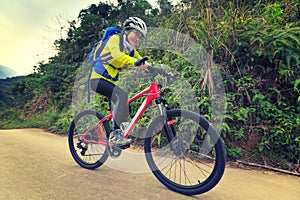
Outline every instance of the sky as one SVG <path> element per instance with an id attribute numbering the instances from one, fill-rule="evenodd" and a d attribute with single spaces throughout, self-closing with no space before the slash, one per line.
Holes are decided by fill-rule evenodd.
<path id="1" fill-rule="evenodd" d="M 46 61 L 56 53 L 54 49 L 54 41 L 60 38 L 60 24 L 67 24 L 68 21 L 75 20 L 81 10 L 87 8 L 92 4 L 97 4 L 102 0 L 0 0 L 0 65 L 8 67 L 14 70 L 20 75 L 27 75 L 33 72 L 33 66 L 38 65 L 39 62 Z M 104 0 L 101 2 L 118 2 L 115 0 Z M 157 0 L 149 0 L 148 2 L 154 5 Z"/>

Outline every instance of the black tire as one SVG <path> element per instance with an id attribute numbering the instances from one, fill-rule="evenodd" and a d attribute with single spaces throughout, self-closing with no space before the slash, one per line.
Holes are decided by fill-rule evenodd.
<path id="1" fill-rule="evenodd" d="M 70 126 L 68 137 L 68 142 L 70 151 L 75 161 L 82 167 L 88 169 L 94 169 L 100 167 L 107 159 L 109 155 L 108 150 L 106 145 L 98 144 L 98 140 L 95 135 L 95 132 L 90 129 L 97 124 L 103 117 L 100 113 L 94 110 L 85 110 L 76 115 L 73 120 Z M 107 121 L 103 121 L 105 122 L 97 125 L 97 130 L 105 130 L 104 136 L 100 140 L 106 142 L 110 131 L 109 123 Z M 84 133 L 88 133 L 87 137 L 92 141 L 94 140 L 96 142 L 82 142 L 82 136 Z"/>
<path id="2" fill-rule="evenodd" d="M 176 192 L 186 195 L 195 195 L 204 193 L 216 186 L 222 177 L 225 169 L 226 162 L 224 146 L 217 131 L 211 126 L 207 120 L 200 115 L 196 113 L 184 110 L 169 110 L 166 117 L 158 117 L 153 120 L 149 127 L 145 141 L 144 148 L 148 165 L 157 179 L 168 188 Z M 172 135 L 176 131 L 176 136 Z"/>

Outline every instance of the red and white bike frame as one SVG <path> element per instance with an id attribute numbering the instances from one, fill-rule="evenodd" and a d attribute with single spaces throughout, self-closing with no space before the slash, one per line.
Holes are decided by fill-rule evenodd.
<path id="1" fill-rule="evenodd" d="M 140 92 L 130 99 L 129 98 L 128 104 L 129 104 L 138 99 L 144 96 L 146 96 L 146 97 L 133 118 L 125 131 L 124 137 L 125 135 L 126 139 L 131 133 L 137 123 L 147 108 L 151 103 L 153 100 L 161 97 L 160 91 L 156 82 L 153 82 L 149 87 Z M 107 146 L 107 143 L 105 134 L 105 130 L 102 124 L 105 120 L 109 121 L 113 119 L 113 112 L 114 111 L 110 110 L 110 114 L 104 117 L 94 126 L 88 131 L 83 134 L 82 137 L 83 142 L 89 143 L 100 144 Z M 95 130 L 96 132 L 97 137 L 98 141 L 93 141 L 86 138 L 86 136 Z M 161 114 L 163 114 L 163 112 L 160 104 L 158 104 Z M 96 128 L 99 127 L 100 125 L 100 128 Z"/>

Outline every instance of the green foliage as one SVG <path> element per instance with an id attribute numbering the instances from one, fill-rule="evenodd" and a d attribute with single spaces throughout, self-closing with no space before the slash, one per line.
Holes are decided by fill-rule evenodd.
<path id="1" fill-rule="evenodd" d="M 56 133 L 63 134 L 67 133 L 69 131 L 69 127 L 73 119 L 73 116 L 71 110 L 64 110 L 63 112 L 57 113 L 56 114 L 57 119 L 52 121 L 55 123 L 50 127 L 50 129 L 51 131 Z"/>
<path id="2" fill-rule="evenodd" d="M 224 115 L 225 121 L 217 127 L 224 139 L 229 157 L 235 159 L 242 158 L 270 164 L 289 162 L 299 165 L 300 161 L 300 57 L 300 50 L 299 1 L 293 0 L 284 1 L 280 0 L 239 1 L 203 0 L 183 1 L 179 4 L 172 7 L 169 1 L 162 0 L 158 1 L 160 9 L 152 8 L 148 2 L 143 0 L 134 1 L 119 1 L 117 6 L 105 3 L 94 4 L 80 12 L 77 20 L 73 20 L 69 24 L 67 37 L 58 39 L 54 42 L 59 54 L 49 59 L 49 63 L 40 63 L 35 69 L 35 73 L 9 84 L 1 82 L 0 100 L 1 128 L 37 127 L 48 129 L 54 132 L 61 133 L 67 132 L 72 116 L 71 109 L 73 84 L 79 67 L 86 57 L 94 43 L 100 38 L 106 27 L 111 26 L 120 26 L 127 17 L 136 15 L 143 17 L 150 26 L 158 26 L 169 29 L 173 29 L 189 35 L 206 49 L 209 56 L 213 58 L 217 68 L 221 71 L 227 93 L 225 107 L 228 112 Z M 181 75 L 190 86 L 197 102 L 189 105 L 192 109 L 197 108 L 201 114 L 210 119 L 213 107 L 210 103 L 219 97 L 210 96 L 214 86 L 219 83 L 208 82 L 208 78 L 212 73 L 209 69 L 201 71 L 178 55 L 165 51 L 152 49 L 142 53 L 147 54 L 158 62 L 166 64 Z M 174 85 L 168 86 L 162 85 L 166 92 L 166 97 L 171 106 L 177 107 L 179 103 L 183 104 L 179 98 L 185 85 L 176 81 Z M 107 112 L 107 104 L 99 94 L 93 100 L 92 105 L 103 113 Z M 145 82 L 141 82 L 135 89 L 141 89 L 145 86 Z M 148 124 L 150 117 L 144 117 L 142 122 Z M 139 101 L 132 105 L 133 110 L 137 109 Z M 89 104 L 77 107 L 76 112 Z M 186 52 L 194 56 L 198 52 Z M 156 141 L 164 142 L 162 137 Z M 133 88 L 129 83 L 126 87 Z"/>
<path id="3" fill-rule="evenodd" d="M 242 148 L 229 148 L 231 149 L 227 149 L 227 153 L 230 158 L 235 159 L 239 158 L 242 154 Z"/>
<path id="4" fill-rule="evenodd" d="M 229 155 L 235 158 L 244 155 L 235 150 L 241 150 L 240 146 L 243 146 L 242 151 L 246 154 L 252 150 L 257 150 L 263 161 L 266 157 L 273 158 L 280 157 L 299 164 L 299 119 L 299 88 L 299 58 L 300 52 L 299 45 L 299 15 L 296 14 L 300 3 L 294 1 L 284 4 L 280 1 L 267 2 L 261 1 L 254 3 L 241 3 L 214 1 L 189 1 L 183 5 L 180 15 L 174 16 L 174 28 L 178 27 L 180 31 L 186 32 L 191 35 L 210 52 L 214 51 L 214 60 L 224 66 L 223 73 L 227 91 L 227 108 L 229 112 L 226 116 L 226 122 L 222 124 L 221 130 L 228 148 Z M 181 20 L 185 22 L 180 26 L 177 22 Z"/>
<path id="5" fill-rule="evenodd" d="M 17 77 L 3 79 L 0 79 L 0 87 L 1 85 L 0 92 L 0 111 L 4 110 L 7 108 L 5 107 L 13 106 L 14 100 L 13 102 L 11 87 L 13 86 L 14 82 L 22 81 L 25 77 L 24 76 L 21 76 Z"/>

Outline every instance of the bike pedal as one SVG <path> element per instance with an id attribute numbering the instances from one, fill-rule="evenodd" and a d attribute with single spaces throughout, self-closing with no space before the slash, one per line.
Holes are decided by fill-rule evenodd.
<path id="1" fill-rule="evenodd" d="M 122 149 L 120 147 L 112 146 L 110 147 L 109 148 L 109 152 L 111 157 L 113 158 L 117 158 L 121 155 L 122 151 Z"/>
<path id="2" fill-rule="evenodd" d="M 121 149 L 126 149 L 130 147 L 130 145 L 123 145 L 125 146 L 120 146 Z"/>

